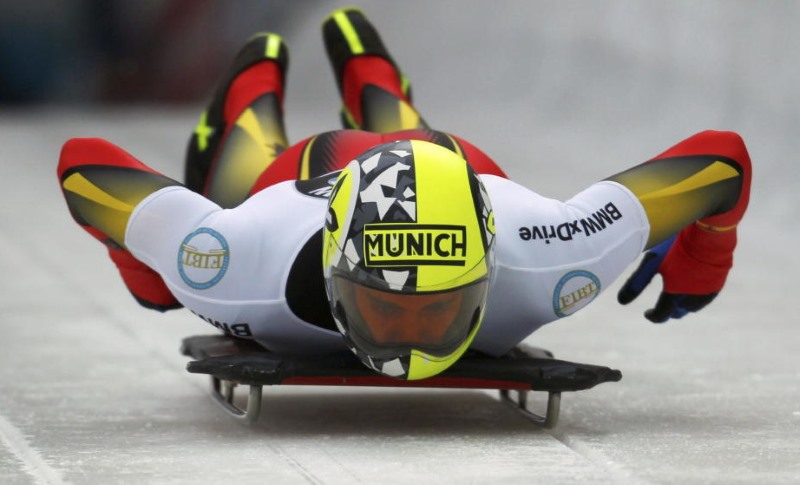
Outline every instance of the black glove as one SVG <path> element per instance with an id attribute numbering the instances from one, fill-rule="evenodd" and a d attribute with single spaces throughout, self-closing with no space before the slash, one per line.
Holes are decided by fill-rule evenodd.
<path id="1" fill-rule="evenodd" d="M 667 254 L 672 248 L 676 238 L 674 236 L 657 245 L 647 252 L 639 266 L 623 286 L 618 295 L 618 301 L 622 304 L 628 304 L 640 295 L 658 272 Z M 718 293 L 699 295 L 678 294 L 662 292 L 659 297 L 655 307 L 645 312 L 645 317 L 655 323 L 663 323 L 672 318 L 681 318 L 690 312 L 697 312 L 708 304 L 716 297 Z"/>

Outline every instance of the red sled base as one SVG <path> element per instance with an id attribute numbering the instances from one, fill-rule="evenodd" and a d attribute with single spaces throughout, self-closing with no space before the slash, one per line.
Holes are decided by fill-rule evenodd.
<path id="1" fill-rule="evenodd" d="M 184 338 L 181 348 L 182 354 L 195 359 L 187 364 L 187 371 L 211 376 L 212 396 L 230 415 L 251 423 L 257 420 L 260 412 L 263 385 L 278 385 L 361 386 L 468 389 L 499 389 L 501 399 L 540 427 L 551 428 L 558 423 L 561 393 L 589 389 L 601 383 L 619 381 L 622 376 L 620 371 L 608 367 L 557 360 L 550 351 L 526 346 L 518 346 L 506 355 L 498 358 L 475 352 L 468 352 L 455 364 L 437 376 L 421 380 L 411 381 L 400 380 L 378 374 L 366 367 L 349 351 L 322 356 L 304 357 L 278 355 L 267 350 L 254 342 L 223 335 L 203 335 Z M 532 391 L 546 392 L 548 396 L 545 413 L 529 410 L 528 394 Z M 249 391 L 246 405 L 243 409 L 234 403 L 234 389 L 239 385 L 248 385 Z"/>

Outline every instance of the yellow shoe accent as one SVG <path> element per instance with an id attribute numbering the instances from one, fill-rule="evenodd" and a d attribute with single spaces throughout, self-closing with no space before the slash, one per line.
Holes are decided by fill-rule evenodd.
<path id="1" fill-rule="evenodd" d="M 267 40 L 265 48 L 265 56 L 270 59 L 277 59 L 279 54 L 281 43 L 282 45 L 282 39 L 280 35 L 274 34 L 267 34 Z"/>
<path id="2" fill-rule="evenodd" d="M 347 42 L 352 54 L 356 55 L 364 53 L 364 48 L 358 35 L 355 29 L 347 17 L 346 12 L 350 9 L 346 9 L 335 12 L 332 16 L 337 25 L 343 34 Z"/>
<path id="3" fill-rule="evenodd" d="M 356 129 L 361 129 L 360 125 L 358 124 L 350 111 L 344 106 L 342 106 L 342 114 L 347 128 Z"/>
<path id="4" fill-rule="evenodd" d="M 205 151 L 208 146 L 208 142 L 209 138 L 213 133 L 213 128 L 207 124 L 207 111 L 204 111 L 201 115 L 199 120 L 194 130 L 194 133 L 197 137 L 197 145 L 200 152 Z"/>

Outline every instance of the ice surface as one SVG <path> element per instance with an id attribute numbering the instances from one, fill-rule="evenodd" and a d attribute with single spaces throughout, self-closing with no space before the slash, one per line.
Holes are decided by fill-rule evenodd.
<path id="1" fill-rule="evenodd" d="M 178 110 L 155 106 L 124 109 L 0 111 L 0 201 L 0 483 L 406 483 L 413 480 L 456 483 L 800 483 L 800 327 L 795 309 L 797 215 L 799 96 L 800 4 L 789 2 L 529 2 L 421 1 L 362 3 L 414 85 L 416 103 L 431 124 L 462 135 L 492 155 L 516 179 L 548 196 L 565 198 L 594 181 L 634 165 L 698 130 L 709 128 L 738 130 L 747 141 L 755 169 L 751 209 L 743 223 L 736 264 L 724 293 L 700 315 L 657 327 L 640 317 L 657 296 L 655 288 L 629 307 L 617 306 L 613 287 L 587 310 L 535 333 L 529 342 L 552 349 L 559 357 L 621 368 L 623 381 L 564 396 L 560 424 L 552 431 L 539 430 L 486 392 L 305 388 L 267 389 L 262 419 L 251 428 L 234 423 L 210 402 L 206 378 L 186 373 L 178 347 L 182 337 L 211 330 L 187 311 L 162 315 L 139 308 L 129 296 L 100 247 L 71 221 L 57 187 L 54 170 L 61 144 L 69 137 L 100 135 L 175 178 L 181 177 L 182 149 L 201 107 Z M 287 34 L 292 54 L 286 125 L 293 140 L 336 126 L 338 103 L 317 30 L 322 17 L 338 1 L 308 8 L 298 30 Z"/>

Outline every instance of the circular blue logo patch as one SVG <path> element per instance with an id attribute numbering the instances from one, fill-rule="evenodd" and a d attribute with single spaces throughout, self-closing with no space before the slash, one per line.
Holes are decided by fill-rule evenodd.
<path id="1" fill-rule="evenodd" d="M 179 249 L 177 261 L 179 274 L 184 282 L 189 286 L 196 289 L 207 289 L 217 284 L 225 274 L 229 263 L 229 247 L 223 236 L 210 228 L 199 228 L 184 239 Z"/>
<path id="2" fill-rule="evenodd" d="M 568 273 L 561 277 L 555 288 L 553 296 L 553 309 L 556 315 L 560 317 L 565 317 L 574 313 L 589 304 L 600 293 L 601 285 L 599 278 L 591 272 L 583 270 L 577 270 Z"/>

